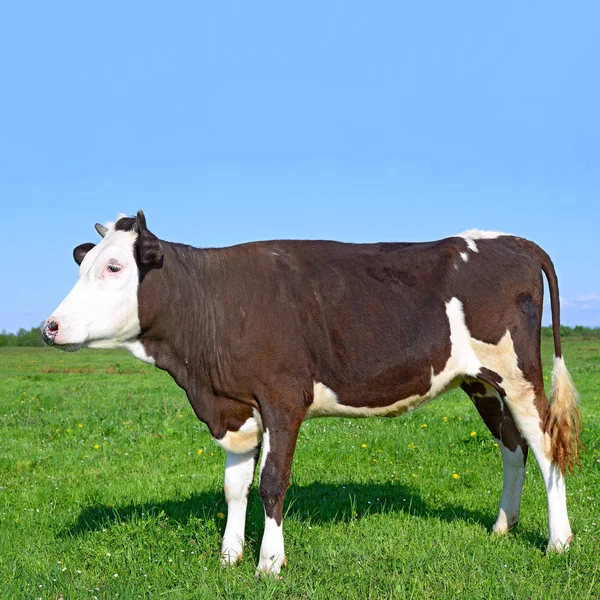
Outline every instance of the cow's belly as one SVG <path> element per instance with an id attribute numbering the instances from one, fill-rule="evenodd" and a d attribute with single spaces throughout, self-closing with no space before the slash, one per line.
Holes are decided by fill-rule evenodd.
<path id="1" fill-rule="evenodd" d="M 523 375 L 520 370 L 511 335 L 508 329 L 497 344 L 486 343 L 472 337 L 466 326 L 461 302 L 456 297 L 446 304 L 450 328 L 451 351 L 445 366 L 439 373 L 435 372 L 433 366 L 424 371 L 414 373 L 403 382 L 401 377 L 396 385 L 387 378 L 374 379 L 365 384 L 357 383 L 357 389 L 361 394 L 352 394 L 346 389 L 342 388 L 339 393 L 320 382 L 314 382 L 313 395 L 313 402 L 308 409 L 306 418 L 325 416 L 356 417 L 381 416 L 397 416 L 415 408 L 427 401 L 458 385 L 466 378 L 478 378 L 482 367 L 490 369 L 501 377 L 504 386 L 522 385 Z M 343 403 L 346 396 L 351 401 L 351 405 Z"/>
<path id="2" fill-rule="evenodd" d="M 315 382 L 313 392 L 314 396 L 313 403 L 309 406 L 305 419 L 317 417 L 332 416 L 357 418 L 362 417 L 379 416 L 394 417 L 416 408 L 433 397 L 428 393 L 424 395 L 412 395 L 405 398 L 401 398 L 387 405 L 381 406 L 368 406 L 369 399 L 365 397 L 365 406 L 351 406 L 343 404 L 339 399 L 337 394 L 330 388 L 319 382 Z"/>

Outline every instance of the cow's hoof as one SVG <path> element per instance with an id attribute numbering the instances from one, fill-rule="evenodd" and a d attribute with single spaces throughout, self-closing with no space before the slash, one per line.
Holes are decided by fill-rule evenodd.
<path id="1" fill-rule="evenodd" d="M 239 562 L 242 558 L 242 547 L 232 547 L 232 545 L 228 545 L 223 547 L 221 551 L 220 561 L 222 566 L 232 566 Z"/>
<path id="2" fill-rule="evenodd" d="M 255 575 L 257 578 L 264 577 L 270 577 L 276 579 L 280 579 L 280 571 L 283 566 L 287 566 L 287 562 L 285 556 L 281 557 L 273 557 L 265 558 L 261 557 L 260 561 L 256 570 Z"/>
<path id="3" fill-rule="evenodd" d="M 503 535 L 507 533 L 518 525 L 518 520 L 515 521 L 509 524 L 503 518 L 501 521 L 499 520 L 493 525 L 492 531 L 497 535 Z"/>
<path id="4" fill-rule="evenodd" d="M 570 535 L 565 540 L 557 539 L 548 543 L 547 549 L 547 553 L 561 553 L 567 551 L 572 540 L 574 536 Z"/>

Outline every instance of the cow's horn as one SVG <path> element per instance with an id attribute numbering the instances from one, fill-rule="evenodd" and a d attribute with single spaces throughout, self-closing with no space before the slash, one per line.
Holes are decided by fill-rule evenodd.
<path id="1" fill-rule="evenodd" d="M 145 216 L 142 210 L 140 209 L 137 213 L 136 217 L 136 221 L 134 225 L 134 231 L 139 232 L 143 230 L 147 229 Z"/>
<path id="2" fill-rule="evenodd" d="M 104 238 L 108 230 L 108 228 L 104 226 L 99 223 L 95 223 L 95 228 L 99 235 Z"/>

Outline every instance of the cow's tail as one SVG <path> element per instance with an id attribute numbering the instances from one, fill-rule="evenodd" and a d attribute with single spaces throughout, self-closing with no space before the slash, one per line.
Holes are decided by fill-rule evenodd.
<path id="1" fill-rule="evenodd" d="M 554 356 L 552 376 L 552 384 L 550 396 L 550 409 L 544 424 L 545 431 L 550 436 L 553 461 L 557 464 L 563 474 L 567 468 L 572 472 L 574 464 L 579 464 L 579 452 L 583 446 L 580 439 L 581 419 L 579 408 L 579 397 L 566 366 L 562 355 L 560 331 L 560 302 L 557 278 L 553 263 L 547 253 L 536 245 L 536 252 L 540 259 L 541 267 L 547 278 L 550 294 L 554 348 Z"/>

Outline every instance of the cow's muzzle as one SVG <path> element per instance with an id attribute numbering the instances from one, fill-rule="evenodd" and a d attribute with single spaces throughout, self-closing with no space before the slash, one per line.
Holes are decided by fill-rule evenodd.
<path id="1" fill-rule="evenodd" d="M 42 328 L 42 335 L 45 342 L 50 345 L 54 344 L 59 331 L 59 323 L 55 320 L 48 320 Z"/>

